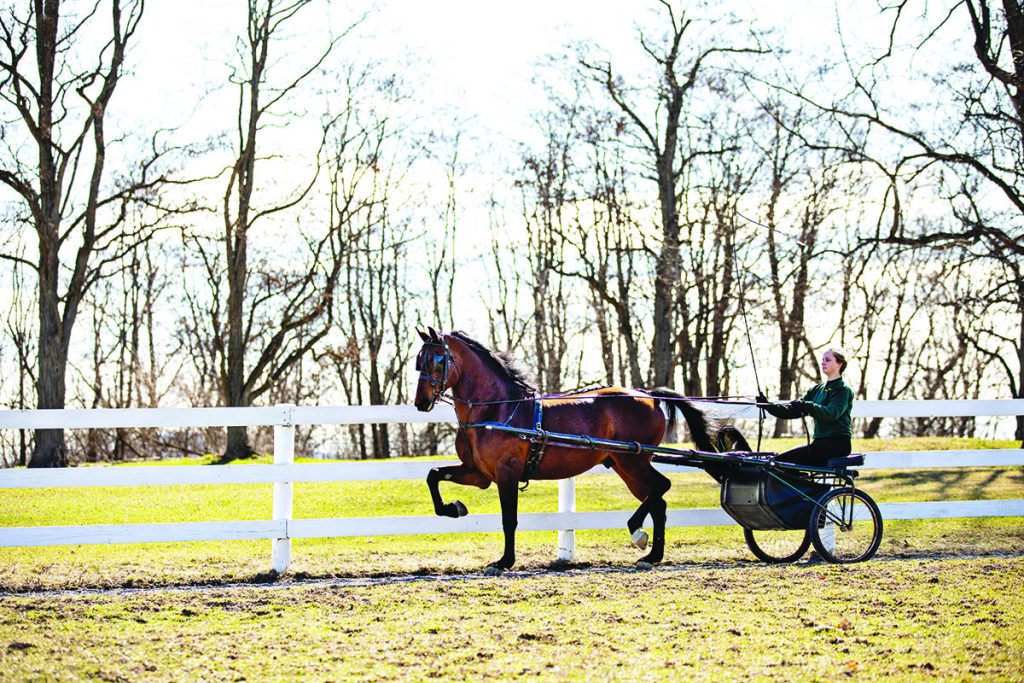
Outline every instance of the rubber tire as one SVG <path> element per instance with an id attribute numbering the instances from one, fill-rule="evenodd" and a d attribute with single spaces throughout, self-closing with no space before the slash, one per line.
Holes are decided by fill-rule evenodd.
<path id="1" fill-rule="evenodd" d="M 805 554 L 811 543 L 811 536 L 807 528 L 803 532 L 803 538 L 796 550 L 788 555 L 783 556 L 775 555 L 765 550 L 757 542 L 755 535 L 757 531 L 748 528 L 744 528 L 744 538 L 748 547 L 756 557 L 766 563 L 773 564 L 782 564 L 796 562 Z M 770 533 L 776 533 L 799 534 L 799 530 L 794 531 L 779 531 Z"/>
<path id="2" fill-rule="evenodd" d="M 871 497 L 862 490 L 847 487 L 833 489 L 820 498 L 818 503 L 811 515 L 808 526 L 808 531 L 815 550 L 819 556 L 831 563 L 847 564 L 865 561 L 874 556 L 881 543 L 883 531 L 883 523 L 881 514 L 878 507 Z M 859 555 L 838 557 L 831 551 L 826 549 L 820 537 L 819 520 L 823 517 L 826 506 L 836 498 L 851 495 L 861 503 L 870 512 L 870 520 L 866 519 L 857 520 L 860 525 L 870 521 L 873 526 L 870 542 Z M 844 532 L 836 528 L 837 539 Z"/>

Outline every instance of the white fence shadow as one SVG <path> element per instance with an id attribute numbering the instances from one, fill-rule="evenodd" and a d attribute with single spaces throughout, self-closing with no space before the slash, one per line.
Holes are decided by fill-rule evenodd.
<path id="1" fill-rule="evenodd" d="M 292 538 L 480 532 L 501 531 L 499 514 L 478 514 L 456 519 L 428 516 L 310 519 L 293 519 L 293 482 L 426 479 L 427 471 L 456 461 L 389 461 L 294 464 L 294 425 L 380 423 L 455 423 L 454 410 L 444 405 L 425 415 L 408 406 L 361 406 L 315 407 L 277 406 L 268 408 L 123 409 L 0 411 L 0 429 L 252 426 L 274 426 L 274 465 L 143 467 L 91 467 L 60 469 L 0 469 L 0 489 L 191 484 L 274 484 L 272 520 L 186 523 L 29 527 L 0 527 L 0 547 L 257 539 L 272 539 L 272 569 L 280 573 L 289 567 Z M 631 510 L 576 513 L 575 480 L 559 481 L 559 511 L 519 515 L 519 531 L 559 531 L 558 556 L 571 561 L 575 545 L 574 530 L 624 528 Z M 861 401 L 855 404 L 853 417 L 1006 416 L 1024 415 L 1024 400 L 979 400 L 975 401 Z M 1024 465 L 1024 449 L 869 453 L 864 469 L 933 468 Z M 929 519 L 995 516 L 1024 516 L 1024 500 L 977 500 L 880 504 L 884 519 Z M 668 526 L 710 526 L 734 524 L 723 509 L 679 509 L 668 513 Z M 755 418 L 756 409 L 732 409 L 731 418 Z M 691 468 L 658 465 L 664 472 Z M 608 473 L 601 466 L 586 474 Z M 424 485 L 425 507 L 430 499 Z"/>

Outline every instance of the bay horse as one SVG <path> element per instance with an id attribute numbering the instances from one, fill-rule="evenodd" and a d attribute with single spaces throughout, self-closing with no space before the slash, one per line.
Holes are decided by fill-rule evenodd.
<path id="1" fill-rule="evenodd" d="M 459 330 L 444 334 L 430 328 L 419 332 L 423 344 L 415 360 L 420 373 L 414 403 L 418 411 L 431 411 L 444 392 L 449 390 L 460 427 L 454 443 L 461 464 L 431 469 L 426 480 L 437 516 L 460 517 L 469 513 L 462 501 L 443 502 L 438 482 L 445 481 L 487 489 L 493 482 L 498 488 L 504 537 L 504 553 L 486 569 L 492 575 L 512 567 L 515 562 L 515 541 L 520 483 L 531 479 L 554 480 L 577 476 L 601 463 L 610 466 L 641 504 L 626 524 L 634 545 L 643 550 L 650 539 L 641 528 L 647 515 L 651 515 L 653 531 L 649 553 L 638 561 L 638 567 L 648 568 L 663 559 L 666 515 L 665 495 L 672 482 L 653 467 L 651 454 L 640 452 L 614 452 L 549 444 L 531 463 L 531 444 L 510 433 L 471 427 L 471 423 L 486 421 L 502 423 L 512 427 L 591 436 L 602 439 L 658 445 L 675 423 L 677 410 L 683 414 L 698 449 L 715 451 L 704 415 L 681 395 L 667 389 L 633 390 L 613 386 L 542 398 L 515 361 L 506 355 L 494 353 Z"/>

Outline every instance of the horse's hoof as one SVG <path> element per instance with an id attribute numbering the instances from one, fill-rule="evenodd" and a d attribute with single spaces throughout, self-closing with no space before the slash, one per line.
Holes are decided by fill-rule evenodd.
<path id="1" fill-rule="evenodd" d="M 637 549 L 643 550 L 647 547 L 649 538 L 648 534 L 642 529 L 636 529 L 631 536 L 631 542 Z"/>
<path id="2" fill-rule="evenodd" d="M 468 511 L 464 504 L 460 501 L 454 501 L 456 502 L 446 504 L 438 511 L 437 515 L 453 518 L 457 518 L 468 515 Z"/>
<path id="3" fill-rule="evenodd" d="M 500 576 L 505 570 L 501 568 L 493 565 L 489 566 L 484 569 L 484 576 Z"/>
<path id="4" fill-rule="evenodd" d="M 652 570 L 654 566 L 652 563 L 641 560 L 636 562 L 636 569 L 642 571 L 648 571 Z"/>

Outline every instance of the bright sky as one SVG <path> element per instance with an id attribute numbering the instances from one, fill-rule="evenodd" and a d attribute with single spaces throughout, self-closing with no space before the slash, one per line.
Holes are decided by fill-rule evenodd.
<path id="1" fill-rule="evenodd" d="M 359 32 L 359 56 L 395 65 L 409 59 L 414 65 L 414 82 L 422 82 L 437 105 L 455 107 L 463 117 L 473 117 L 484 130 L 507 131 L 526 124 L 530 107 L 540 102 L 540 93 L 531 83 L 537 61 L 572 41 L 591 40 L 626 62 L 637 51 L 635 26 L 640 23 L 656 25 L 660 6 L 653 2 L 613 0 L 520 0 L 514 4 L 476 0 L 380 0 Z M 233 48 L 233 35 L 244 27 L 244 4 L 238 0 L 181 0 L 149 4 L 131 56 L 140 82 L 122 85 L 132 89 L 131 105 L 168 115 L 173 112 L 185 116 L 182 108 L 195 101 L 197 87 L 223 81 Z M 729 0 L 718 3 L 705 16 L 730 12 L 761 27 L 784 27 L 789 39 L 801 36 L 797 43 L 818 43 L 833 30 L 835 7 L 832 2 L 799 0 Z M 307 34 L 297 43 L 315 45 L 332 31 L 341 30 L 362 7 L 370 8 L 368 2 L 333 3 L 324 15 L 325 4 L 315 3 L 300 14 Z M 119 107 L 126 107 L 127 94 L 119 91 Z"/>
<path id="2" fill-rule="evenodd" d="M 637 25 L 664 26 L 661 6 L 654 0 L 518 0 L 514 3 L 476 0 L 353 0 L 347 2 L 319 0 L 299 13 L 299 20 L 291 24 L 295 39 L 286 43 L 291 53 L 279 56 L 284 67 L 300 68 L 333 34 L 345 28 L 361 11 L 371 12 L 352 40 L 346 42 L 345 54 L 380 62 L 385 70 L 393 67 L 418 86 L 417 96 L 435 111 L 446 111 L 472 123 L 475 136 L 519 140 L 530 123 L 530 113 L 543 105 L 543 94 L 533 82 L 538 61 L 576 41 L 591 41 L 606 50 L 625 71 L 638 56 Z M 160 0 L 147 3 L 142 24 L 128 58 L 135 72 L 120 83 L 111 114 L 131 123 L 130 128 L 145 131 L 156 125 L 178 126 L 191 119 L 191 132 L 206 135 L 229 128 L 237 104 L 236 91 L 223 87 L 234 59 L 235 37 L 245 29 L 245 3 L 241 0 Z M 696 12 L 699 17 L 732 15 L 761 30 L 776 29 L 789 46 L 816 57 L 790 62 L 813 67 L 818 59 L 841 56 L 835 29 L 837 14 L 841 16 L 849 47 L 866 52 L 887 39 L 887 25 L 877 23 L 877 3 L 863 0 L 719 0 Z M 735 37 L 742 41 L 742 26 Z"/>

